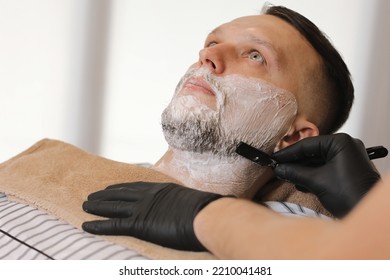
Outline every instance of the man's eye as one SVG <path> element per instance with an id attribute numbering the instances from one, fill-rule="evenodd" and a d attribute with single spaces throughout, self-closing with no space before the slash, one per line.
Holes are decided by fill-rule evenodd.
<path id="1" fill-rule="evenodd" d="M 218 43 L 214 41 L 209 42 L 207 45 L 206 43 L 206 47 L 211 47 L 216 45 Z"/>
<path id="2" fill-rule="evenodd" d="M 257 51 L 251 51 L 249 54 L 249 59 L 256 61 L 260 63 L 264 63 L 265 60 L 263 56 Z"/>

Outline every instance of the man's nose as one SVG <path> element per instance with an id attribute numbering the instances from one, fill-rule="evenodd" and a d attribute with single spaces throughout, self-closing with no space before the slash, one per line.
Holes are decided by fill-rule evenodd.
<path id="1" fill-rule="evenodd" d="M 199 52 L 199 61 L 200 65 L 209 68 L 210 71 L 216 74 L 221 74 L 225 71 L 226 65 L 226 61 L 227 57 L 226 48 L 216 45 L 216 46 L 204 48 Z"/>

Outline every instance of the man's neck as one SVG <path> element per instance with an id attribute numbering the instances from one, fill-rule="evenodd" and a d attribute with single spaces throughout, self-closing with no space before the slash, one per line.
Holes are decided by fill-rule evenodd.
<path id="1" fill-rule="evenodd" d="M 259 188 L 268 182 L 272 175 L 272 171 L 268 168 L 262 167 L 244 158 L 238 157 L 222 157 L 214 155 L 210 153 L 196 153 L 178 150 L 170 148 L 158 162 L 154 165 L 154 169 L 166 174 L 179 181 L 186 186 L 192 188 L 200 190 L 218 193 L 225 195 L 234 195 L 238 197 L 252 198 Z"/>

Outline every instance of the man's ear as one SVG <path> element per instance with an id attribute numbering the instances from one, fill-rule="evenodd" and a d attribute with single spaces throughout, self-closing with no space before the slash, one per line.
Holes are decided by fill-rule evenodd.
<path id="1" fill-rule="evenodd" d="M 274 152 L 278 151 L 295 143 L 305 138 L 310 137 L 318 136 L 319 134 L 319 130 L 317 126 L 313 123 L 309 121 L 305 118 L 301 116 L 298 116 L 295 120 L 286 134 L 277 144 L 274 150 Z"/>

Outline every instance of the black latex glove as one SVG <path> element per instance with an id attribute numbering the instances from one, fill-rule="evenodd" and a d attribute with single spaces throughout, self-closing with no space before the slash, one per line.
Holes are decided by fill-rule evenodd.
<path id="1" fill-rule="evenodd" d="M 322 203 L 325 208 L 336 217 L 342 217 L 350 211 L 381 177 L 372 165 L 362 142 L 344 133 L 339 134 L 318 136 L 304 139 L 291 146 L 277 152 L 272 156 L 280 163 L 274 170 L 277 177 L 291 182 L 310 191 L 316 195 Z"/>
<path id="2" fill-rule="evenodd" d="M 106 217 L 112 219 L 87 222 L 83 223 L 82 228 L 86 231 L 94 234 L 115 235 L 129 235 L 154 243 L 164 246 L 180 250 L 199 251 L 204 251 L 205 249 L 198 240 L 195 235 L 193 227 L 194 218 L 201 209 L 211 202 L 222 197 L 221 195 L 194 190 L 172 183 L 158 183 L 136 182 L 134 183 L 127 183 L 110 186 L 104 190 L 93 193 L 88 196 L 88 201 L 84 202 L 83 206 L 83 210 L 89 213 Z"/>

